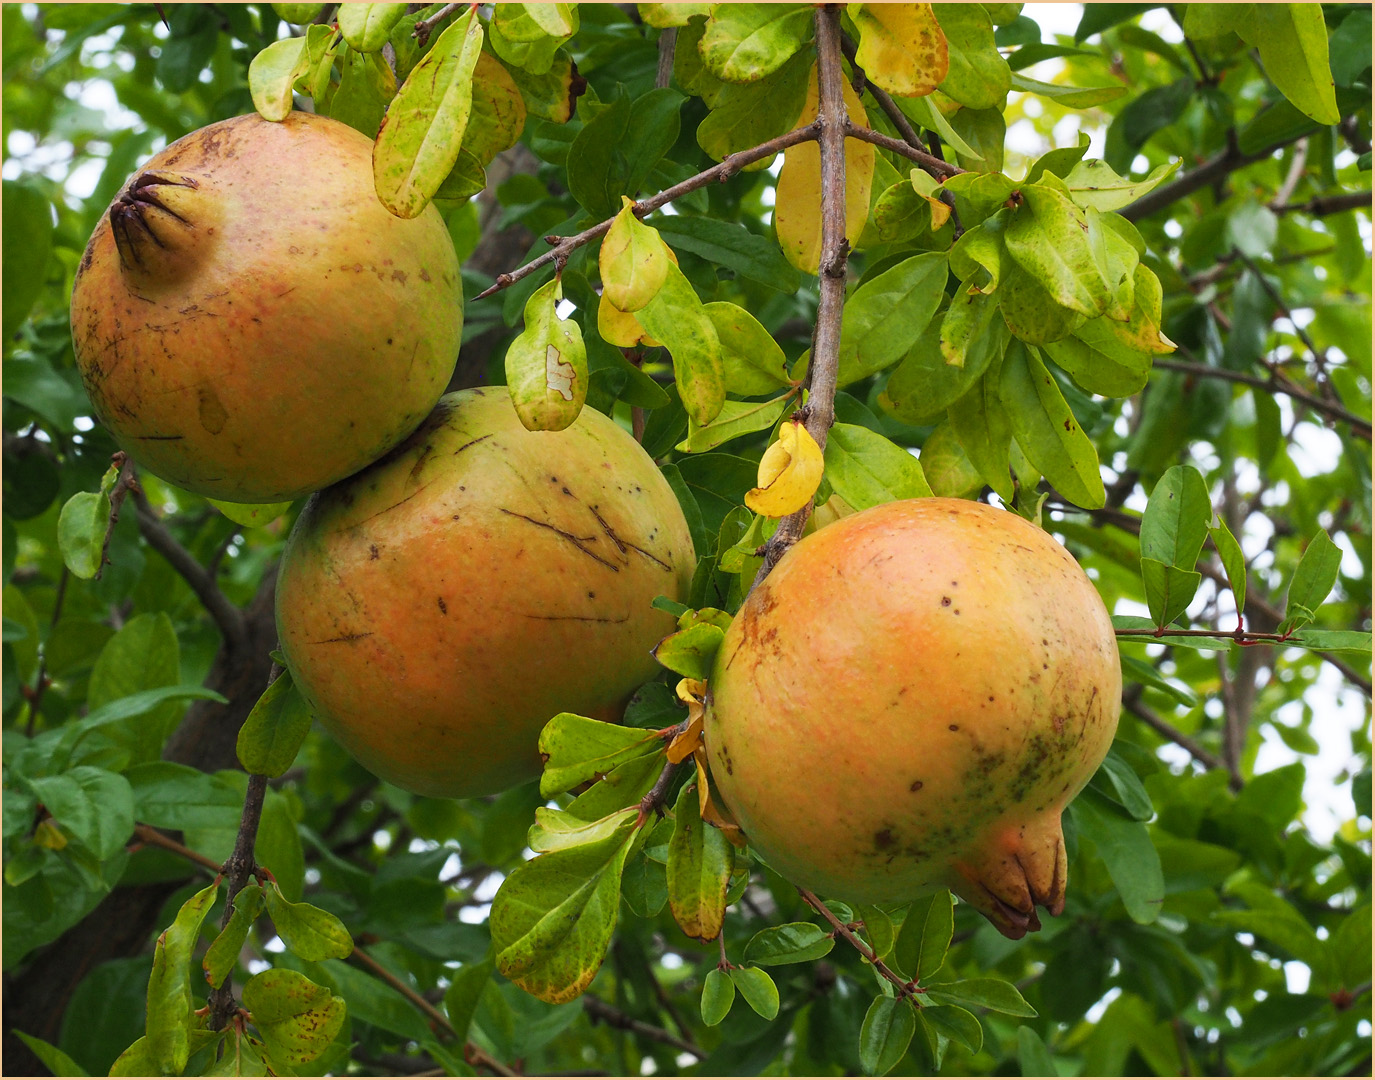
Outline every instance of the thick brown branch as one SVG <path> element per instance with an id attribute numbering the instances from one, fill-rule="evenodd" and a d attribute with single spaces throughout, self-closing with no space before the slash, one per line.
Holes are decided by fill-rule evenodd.
<path id="1" fill-rule="evenodd" d="M 1349 194 L 1329 196 L 1317 196 L 1305 202 L 1289 203 L 1275 208 L 1278 213 L 1302 212 L 1312 216 L 1323 216 L 1358 209 L 1370 211 L 1372 202 L 1372 192 L 1368 190 Z"/>
<path id="2" fill-rule="evenodd" d="M 657 194 L 634 204 L 633 212 L 641 217 L 691 192 L 717 182 L 723 182 L 753 162 L 769 158 L 791 146 L 816 139 L 820 131 L 820 123 L 815 123 L 794 130 L 750 149 L 729 156 L 720 163 Z M 498 275 L 494 284 L 478 295 L 474 300 L 480 300 L 510 286 L 551 263 L 561 266 L 575 249 L 604 235 L 614 220 L 613 216 L 573 236 L 560 238 L 552 249 L 514 271 Z"/>
<path id="3" fill-rule="evenodd" d="M 214 620 L 229 647 L 236 650 L 247 641 L 247 629 L 243 612 L 226 598 L 210 574 L 176 539 L 156 515 L 144 492 L 138 488 L 132 488 L 130 493 L 136 504 L 139 529 L 146 543 L 165 558 L 190 587 Z"/>
<path id="4" fill-rule="evenodd" d="M 656 1042 L 673 1047 L 701 1060 L 706 1057 L 706 1052 L 691 1042 L 676 1036 L 665 1029 L 634 1018 L 596 997 L 589 995 L 583 998 L 583 1007 L 589 1016 L 622 1030 L 627 1030 Z"/>
<path id="5" fill-rule="evenodd" d="M 845 234 L 846 169 L 844 143 L 850 124 L 844 101 L 840 57 L 838 8 L 822 7 L 816 13 L 818 64 L 822 237 L 819 260 L 820 292 L 816 325 L 814 329 L 807 404 L 804 409 L 806 430 L 824 451 L 830 427 L 834 421 L 834 400 L 837 387 L 840 335 L 849 244 Z M 799 539 L 811 509 L 811 503 L 782 519 L 776 532 L 765 545 L 763 560 L 752 587 L 763 581 L 789 547 Z"/>

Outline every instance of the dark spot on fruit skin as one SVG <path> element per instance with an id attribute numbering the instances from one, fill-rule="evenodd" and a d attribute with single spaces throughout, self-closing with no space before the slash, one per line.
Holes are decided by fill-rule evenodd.
<path id="1" fill-rule="evenodd" d="M 914 780 L 908 789 L 913 793 L 920 791 L 924 785 L 923 781 L 919 780 Z"/>
<path id="2" fill-rule="evenodd" d="M 886 851 L 894 847 L 897 843 L 893 830 L 893 826 L 887 825 L 874 834 L 874 841 L 877 848 L 882 851 Z"/>
<path id="3" fill-rule="evenodd" d="M 377 560 L 380 556 L 378 545 L 372 544 L 369 548 L 369 560 Z"/>
<path id="4" fill-rule="evenodd" d="M 441 613 L 447 615 L 447 605 L 442 597 L 437 597 L 437 605 Z"/>
<path id="5" fill-rule="evenodd" d="M 942 597 L 941 604 L 944 607 L 949 607 L 952 602 L 950 597 Z"/>
<path id="6" fill-rule="evenodd" d="M 955 724 L 948 725 L 948 729 L 953 732 L 959 731 L 959 726 Z"/>

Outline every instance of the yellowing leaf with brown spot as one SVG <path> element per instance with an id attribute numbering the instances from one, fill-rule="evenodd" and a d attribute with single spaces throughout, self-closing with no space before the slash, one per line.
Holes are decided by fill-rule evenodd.
<path id="1" fill-rule="evenodd" d="M 800 510 L 810 502 L 818 489 L 824 469 L 824 455 L 818 444 L 800 421 L 792 420 L 782 424 L 778 440 L 768 447 L 760 462 L 758 473 L 758 486 L 745 495 L 745 504 L 752 511 L 773 518 L 780 518 Z"/>
<path id="2" fill-rule="evenodd" d="M 775 225 L 781 248 L 790 263 L 803 272 L 815 274 L 819 267 L 822 235 L 820 150 L 817 141 L 808 141 L 786 149 L 776 189 Z M 845 235 L 854 243 L 862 232 L 868 215 L 876 149 L 872 144 L 849 138 L 845 142 Z M 804 107 L 795 128 L 811 123 L 818 112 L 817 68 L 812 65 Z M 857 125 L 868 127 L 867 113 L 847 80 L 843 85 L 843 95 L 850 119 Z"/>
<path id="3" fill-rule="evenodd" d="M 947 43 L 929 3 L 911 4 L 898 3 L 856 4 L 848 4 L 848 11 L 860 33 L 856 61 L 871 81 L 891 94 L 906 97 L 923 96 L 932 93 L 948 74 L 949 58 Z"/>
<path id="4" fill-rule="evenodd" d="M 911 180 L 914 190 L 931 205 L 931 228 L 933 232 L 943 226 L 950 219 L 951 207 L 937 197 L 935 193 L 940 186 L 930 175 L 919 169 L 912 169 Z"/>
<path id="5" fill-rule="evenodd" d="M 704 711 L 699 703 L 696 710 L 697 715 L 691 719 L 687 728 L 672 739 L 666 752 L 668 760 L 674 764 L 680 764 L 702 747 L 703 715 Z"/>
<path id="6" fill-rule="evenodd" d="M 622 195 L 622 207 L 602 242 L 599 257 L 599 271 L 602 281 L 604 297 L 621 312 L 633 312 L 641 309 L 652 300 L 662 287 L 667 276 L 669 263 L 668 248 L 656 230 L 642 223 L 633 213 L 633 201 Z"/>

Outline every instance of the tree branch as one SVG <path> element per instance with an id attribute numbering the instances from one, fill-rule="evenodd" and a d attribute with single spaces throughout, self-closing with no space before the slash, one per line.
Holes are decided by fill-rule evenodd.
<path id="1" fill-rule="evenodd" d="M 673 1047 L 701 1060 L 707 1056 L 705 1051 L 691 1042 L 674 1035 L 665 1029 L 634 1018 L 595 996 L 588 995 L 583 998 L 583 1009 L 592 1017 L 618 1029 L 630 1031 L 656 1042 Z"/>
<path id="2" fill-rule="evenodd" d="M 845 133 L 848 137 L 868 142 L 914 161 L 935 177 L 943 179 L 969 171 L 946 162 L 925 150 L 868 128 L 853 124 L 846 115 L 844 123 Z"/>
<path id="3" fill-rule="evenodd" d="M 1314 216 L 1323 216 L 1358 209 L 1371 210 L 1372 194 L 1370 190 L 1359 192 L 1329 196 L 1317 196 L 1305 202 L 1291 203 L 1272 208 L 1278 213 L 1302 212 Z"/>
<path id="4" fill-rule="evenodd" d="M 1204 187 L 1211 185 L 1233 172 L 1250 164 L 1266 159 L 1276 151 L 1302 138 L 1306 133 L 1300 132 L 1253 154 L 1243 154 L 1232 139 L 1225 149 L 1199 167 L 1148 193 L 1119 212 L 1126 219 L 1134 222 L 1160 210 Z"/>
<path id="5" fill-rule="evenodd" d="M 844 142 L 851 126 L 843 97 L 838 9 L 827 6 L 816 9 L 818 80 L 822 238 L 819 262 L 820 290 L 809 375 L 809 396 L 804 410 L 806 430 L 824 451 L 834 417 L 834 399 L 837 387 L 840 337 L 849 242 L 845 235 L 846 175 Z M 812 507 L 810 501 L 802 509 L 782 519 L 775 533 L 764 546 L 764 559 L 751 587 L 756 587 L 766 578 L 781 557 L 799 539 Z"/>
<path id="6" fill-rule="evenodd" d="M 1229 785 L 1234 792 L 1244 785 L 1238 772 L 1226 765 L 1222 758 L 1208 750 L 1195 740 L 1179 731 L 1148 707 L 1133 696 L 1124 698 L 1123 704 L 1126 709 L 1166 739 L 1184 749 L 1197 761 L 1209 770 L 1224 769 L 1229 773 Z"/>
<path id="7" fill-rule="evenodd" d="M 879 974 L 893 985 L 899 994 L 912 1000 L 916 1006 L 915 998 L 916 988 L 914 984 L 902 978 L 886 966 L 871 947 L 864 942 L 810 891 L 800 886 L 796 886 L 798 892 L 804 901 L 826 920 L 833 927 L 834 933 L 842 937 L 858 951 L 874 968 Z"/>
<path id="8" fill-rule="evenodd" d="M 720 163 L 633 205 L 633 213 L 641 217 L 687 194 L 716 182 L 723 182 L 748 165 L 770 157 L 791 146 L 816 139 L 820 131 L 820 123 L 814 123 L 786 133 L 751 149 L 730 155 Z M 498 275 L 494 284 L 474 298 L 475 302 L 504 289 L 551 263 L 561 266 L 575 249 L 606 234 L 615 218 L 611 217 L 573 236 L 552 239 L 556 241 L 552 249 L 514 271 Z"/>
<path id="9" fill-rule="evenodd" d="M 222 866 L 209 857 L 191 849 L 167 836 L 159 830 L 145 824 L 136 824 L 133 835 L 140 843 L 158 847 L 178 855 L 215 874 L 222 872 Z"/>
<path id="10" fill-rule="evenodd" d="M 159 519 L 142 489 L 135 486 L 129 491 L 136 504 L 139 530 L 146 542 L 165 559 L 186 582 L 212 617 L 230 649 L 238 649 L 247 642 L 248 632 L 243 612 L 226 598 L 210 574 L 175 538 Z"/>
<path id="11" fill-rule="evenodd" d="M 459 3 L 448 3 L 426 19 L 418 20 L 413 28 L 412 35 L 423 49 L 435 27 L 464 5 Z"/>
<path id="12" fill-rule="evenodd" d="M 224 868 L 228 878 L 226 900 L 221 921 L 221 929 L 227 926 L 232 916 L 235 898 L 255 870 L 254 848 L 267 787 L 267 776 L 252 773 L 249 777 L 239 830 L 233 851 Z M 210 993 L 210 1016 L 209 1027 L 213 1030 L 222 1030 L 236 1007 L 230 979 L 226 979 L 222 985 Z"/>

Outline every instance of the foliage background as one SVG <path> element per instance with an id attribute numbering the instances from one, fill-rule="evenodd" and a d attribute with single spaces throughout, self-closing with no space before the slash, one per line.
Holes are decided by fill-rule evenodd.
<path id="1" fill-rule="evenodd" d="M 116 447 L 93 421 L 75 370 L 66 315 L 73 271 L 94 223 L 132 170 L 156 148 L 208 122 L 251 110 L 246 64 L 283 29 L 268 5 L 167 5 L 165 27 L 152 5 L 4 5 L 4 956 L 6 1071 L 40 1069 L 13 1028 L 59 1045 L 82 1069 L 102 1073 L 142 1031 L 153 936 L 205 880 L 169 851 L 124 848 L 136 821 L 170 830 L 216 861 L 228 856 L 244 791 L 232 737 L 268 679 L 273 568 L 293 516 L 245 530 L 197 498 L 144 476 L 150 507 L 121 515 L 103 579 L 83 582 L 66 572 L 55 540 L 58 510 L 73 493 L 96 489 Z M 1102 852 L 1080 838 L 1065 914 L 1022 943 L 1007 942 L 961 905 L 946 975 L 996 975 L 1016 984 L 1039 1017 L 982 1016 L 987 1038 L 977 1055 L 952 1044 L 943 1073 L 1369 1074 L 1370 692 L 1368 659 L 1258 646 L 1219 654 L 1156 646 L 1126 647 L 1138 662 L 1117 744 L 1155 806 L 1149 830 L 1164 871 L 1165 902 L 1153 922 L 1133 921 Z M 1193 371 L 1158 368 L 1142 395 L 1075 402 L 1107 472 L 1110 506 L 1089 516 L 1050 504 L 1046 524 L 1069 543 L 1118 613 L 1143 612 L 1134 530 L 1148 490 L 1170 464 L 1195 464 L 1250 561 L 1249 627 L 1273 630 L 1300 553 L 1320 527 L 1342 547 L 1341 578 L 1318 623 L 1332 629 L 1370 629 L 1370 7 L 1324 4 L 1344 119 L 1139 221 L 1166 296 L 1166 330 Z M 462 803 L 416 798 L 375 780 L 317 730 L 267 800 L 258 852 L 290 895 L 332 910 L 397 978 L 437 1004 L 455 969 L 486 955 L 486 911 L 502 875 L 521 861 L 538 786 Z M 872 974 L 843 942 L 821 960 L 773 968 L 783 1004 L 772 1022 L 738 1004 L 718 1028 L 701 1023 L 697 999 L 717 956 L 680 932 L 666 909 L 644 918 L 625 908 L 606 966 L 584 1001 L 548 1007 L 498 979 L 484 990 L 468 1037 L 494 1059 L 522 1072 L 822 1074 L 858 1071 L 859 1027 L 876 989 Z M 1004 171 L 1016 177 L 1040 149 L 1089 130 L 1119 172 L 1181 159 L 1185 172 L 1257 133 L 1278 93 L 1252 60 L 1207 56 L 1158 5 L 1087 5 L 1080 34 L 1037 76 L 1076 86 L 1126 85 L 1128 94 L 1084 110 L 1033 94 L 1011 94 Z M 571 125 L 537 122 L 489 168 L 486 192 L 447 213 L 471 297 L 581 212 L 567 189 L 567 147 Z M 58 848 L 13 780 L 16 767 L 41 777 L 54 734 L 95 708 L 150 688 L 207 684 L 227 702 L 170 700 L 85 742 L 74 760 L 127 781 L 90 789 L 83 844 Z M 332 1067 L 384 1074 L 432 1069 L 444 1048 L 411 1001 L 358 967 L 331 960 L 326 975 L 350 1009 Z M 600 100 L 654 86 L 657 32 L 618 5 L 586 6 L 570 51 Z M 704 299 L 733 299 L 755 313 L 793 360 L 809 343 L 816 287 L 777 288 L 682 246 L 682 268 Z M 515 291 L 470 305 L 453 386 L 496 381 L 520 312 Z M 762 171 L 695 194 L 678 207 L 769 238 L 773 174 Z M 725 930 L 734 957 L 759 929 L 811 915 L 788 884 L 759 870 Z M 921 448 L 932 429 L 899 423 L 878 408 L 883 375 L 840 395 L 840 416 Z M 718 462 L 685 467 L 712 532 L 753 478 Z M 706 107 L 690 97 L 681 109 L 681 132 L 643 189 L 654 190 L 711 164 L 693 138 Z M 245 643 L 229 647 L 177 563 L 188 552 L 244 617 Z M 1331 423 L 1267 388 L 1218 376 L 1228 371 L 1264 384 L 1271 362 L 1365 424 Z M 1234 626 L 1227 589 L 1209 579 L 1189 611 L 1201 626 Z M 686 421 L 669 408 L 652 413 L 646 444 L 667 461 Z M 1042 30 L 1025 16 L 999 30 L 1005 51 L 1041 48 Z M 270 936 L 254 935 L 242 974 L 291 959 Z M 1366 204 L 1329 213 L 1322 200 L 1364 190 Z M 917 1042 L 895 1072 L 932 1071 Z M 731 454 L 757 460 L 763 435 L 733 443 Z M 611 372 L 597 382 L 606 409 L 623 389 Z M 1321 756 L 1322 791 L 1304 781 Z"/>

